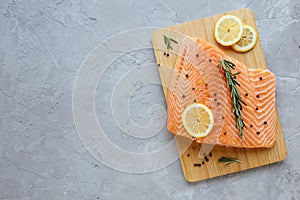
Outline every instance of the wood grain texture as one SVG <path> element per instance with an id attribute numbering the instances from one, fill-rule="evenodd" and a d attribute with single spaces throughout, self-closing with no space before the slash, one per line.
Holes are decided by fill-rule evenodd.
<path id="1" fill-rule="evenodd" d="M 183 149 L 184 146 L 181 137 L 176 137 L 178 152 L 184 152 L 180 157 L 183 172 L 187 181 L 193 182 L 232 173 L 269 164 L 281 161 L 285 159 L 287 155 L 287 150 L 279 118 L 277 113 L 277 122 L 276 127 L 277 141 L 274 147 L 270 149 L 261 148 L 259 149 L 246 149 L 215 146 L 211 153 L 213 155 L 207 155 L 208 162 L 205 158 L 199 158 L 198 155 L 201 145 L 194 142 L 192 144 L 187 150 Z M 259 37 L 255 48 L 246 53 L 238 53 L 234 51 L 229 47 L 224 47 L 216 43 L 213 35 L 214 25 L 216 21 L 222 14 L 213 16 L 158 30 L 154 32 L 152 41 L 157 62 L 159 65 L 158 69 L 166 98 L 168 91 L 168 86 L 172 73 L 172 69 L 175 65 L 176 59 L 176 54 L 180 45 L 180 41 L 187 35 L 194 37 L 199 37 L 217 46 L 228 55 L 244 63 L 250 68 L 259 68 L 266 69 L 266 64 Z M 242 9 L 229 12 L 226 14 L 232 14 L 238 16 L 245 23 L 256 27 L 255 19 L 253 12 L 249 9 Z M 218 159 L 223 156 L 237 158 L 243 162 L 241 163 L 234 163 L 227 165 L 218 162 Z M 174 39 L 179 42 L 178 44 L 172 43 L 173 50 L 167 50 L 163 38 L 163 34 Z M 201 166 L 194 167 L 194 163 L 201 164 Z"/>

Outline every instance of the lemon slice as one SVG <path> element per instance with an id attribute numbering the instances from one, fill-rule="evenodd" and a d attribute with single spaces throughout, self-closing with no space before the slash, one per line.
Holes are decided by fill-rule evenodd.
<path id="1" fill-rule="evenodd" d="M 215 38 L 217 42 L 224 46 L 230 46 L 238 42 L 241 38 L 243 34 L 243 25 L 241 19 L 236 16 L 232 15 L 224 15 L 218 19 L 215 25 L 214 34 Z"/>
<path id="2" fill-rule="evenodd" d="M 232 47 L 235 51 L 240 52 L 245 52 L 250 50 L 255 46 L 257 39 L 257 34 L 256 30 L 252 26 L 245 24 L 243 26 L 243 34 L 241 39 L 236 44 L 232 45 Z"/>
<path id="3" fill-rule="evenodd" d="M 214 124 L 214 119 L 213 114 L 210 109 L 206 106 L 202 104 L 198 103 L 197 103 L 189 105 L 183 112 L 182 116 L 182 120 L 183 124 L 184 127 L 190 135 L 197 138 L 202 137 L 204 137 L 208 135 L 212 129 Z"/>

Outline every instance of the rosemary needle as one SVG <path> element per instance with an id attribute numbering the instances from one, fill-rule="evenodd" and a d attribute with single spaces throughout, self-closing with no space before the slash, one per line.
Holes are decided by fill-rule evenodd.
<path id="1" fill-rule="evenodd" d="M 224 164 L 229 164 L 235 162 L 241 163 L 241 161 L 237 159 L 233 158 L 225 157 L 222 156 L 218 161 L 220 162 L 224 162 Z"/>
<path id="2" fill-rule="evenodd" d="M 231 96 L 233 104 L 234 109 L 233 111 L 235 115 L 236 119 L 236 126 L 239 132 L 239 135 L 242 139 L 242 143 L 244 140 L 243 129 L 245 126 L 243 119 L 242 109 L 242 105 L 243 103 L 246 107 L 247 106 L 245 102 L 242 101 L 241 96 L 237 88 L 237 86 L 240 86 L 239 82 L 235 79 L 236 75 L 237 75 L 241 72 L 239 72 L 232 74 L 231 70 L 234 70 L 235 64 L 229 61 L 225 60 L 221 57 L 220 56 L 220 60 L 219 64 L 221 68 L 220 69 L 220 70 L 223 69 L 225 73 L 226 81 L 227 79 L 227 84 L 231 90 Z"/>
<path id="3" fill-rule="evenodd" d="M 167 47 L 168 51 L 169 49 L 173 50 L 172 46 L 171 45 L 172 41 L 173 42 L 177 44 L 179 43 L 175 40 L 166 36 L 167 35 L 163 35 L 164 37 L 164 42 Z"/>

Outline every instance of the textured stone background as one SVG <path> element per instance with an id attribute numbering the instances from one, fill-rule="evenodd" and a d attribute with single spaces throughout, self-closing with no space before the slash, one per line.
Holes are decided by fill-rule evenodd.
<path id="1" fill-rule="evenodd" d="M 89 0 L 0 0 L 0 7 L 0 134 L 0 199 L 39 199 L 48 200 L 73 199 L 201 199 L 300 199 L 300 164 L 299 160 L 300 122 L 300 2 L 296 0 L 265 0 L 261 1 L 237 0 L 220 1 L 216 0 L 204 1 L 187 1 L 183 3 L 179 1 L 113 0 L 114 1 Z M 101 164 L 88 153 L 80 141 L 74 125 L 72 114 L 72 89 L 75 77 L 81 63 L 89 52 L 99 43 L 109 36 L 130 29 L 141 27 L 164 27 L 243 7 L 249 7 L 254 11 L 268 67 L 277 75 L 277 105 L 289 153 L 287 158 L 284 162 L 192 184 L 186 182 L 182 174 L 179 161 L 159 171 L 145 174 L 131 174 L 118 172 Z M 135 95 L 135 102 L 140 103 L 138 107 L 133 106 L 132 111 L 140 123 L 148 122 L 148 116 L 141 114 L 137 108 L 142 109 L 148 97 L 155 101 L 164 101 L 160 87 L 156 87 L 146 88 Z M 117 134 L 112 140 L 120 147 L 135 151 L 147 151 L 163 144 L 163 140 L 152 140 L 150 146 L 145 142 L 128 141 L 123 135 Z M 132 63 L 154 62 L 153 51 L 149 50 L 112 64 L 112 68 L 116 72 L 132 67 Z M 115 79 L 108 71 L 108 80 L 104 85 Z M 170 140 L 170 136 L 164 135 L 160 137 Z"/>

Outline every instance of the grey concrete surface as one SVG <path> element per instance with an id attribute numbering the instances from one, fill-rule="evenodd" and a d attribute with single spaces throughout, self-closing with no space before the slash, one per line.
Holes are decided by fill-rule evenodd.
<path id="1" fill-rule="evenodd" d="M 267 0 L 261 1 L 239 0 L 180 1 L 110 0 L 0 0 L 0 137 L 0 199 L 28 200 L 33 199 L 53 200 L 68 199 L 88 200 L 93 199 L 222 199 L 285 199 L 300 200 L 300 164 L 299 160 L 300 124 L 300 2 L 296 0 Z M 145 27 L 164 27 L 243 7 L 250 7 L 254 12 L 268 67 L 277 75 L 277 105 L 289 153 L 287 159 L 283 162 L 247 171 L 190 184 L 184 180 L 179 160 L 156 172 L 141 174 L 133 174 L 120 172 L 105 166 L 91 156 L 81 142 L 75 128 L 72 113 L 72 91 L 75 77 L 80 65 L 91 50 L 109 36 L 134 28 Z M 106 73 L 107 77 L 96 92 L 97 103 L 96 109 L 100 119 L 105 120 L 105 130 L 115 133 L 110 138 L 115 144 L 127 150 L 139 152 L 146 152 L 154 150 L 173 138 L 164 131 L 151 141 L 133 140 L 109 123 L 111 116 L 105 116 L 101 110 L 102 101 L 109 101 L 104 97 L 111 91 L 109 86 L 125 72 L 136 65 L 154 61 L 153 50 L 144 50 L 139 52 L 133 52 L 112 63 Z M 141 125 L 149 121 L 146 109 L 152 102 L 164 104 L 162 92 L 158 85 L 142 88 L 132 97 L 134 104 L 129 105 L 134 119 Z"/>

